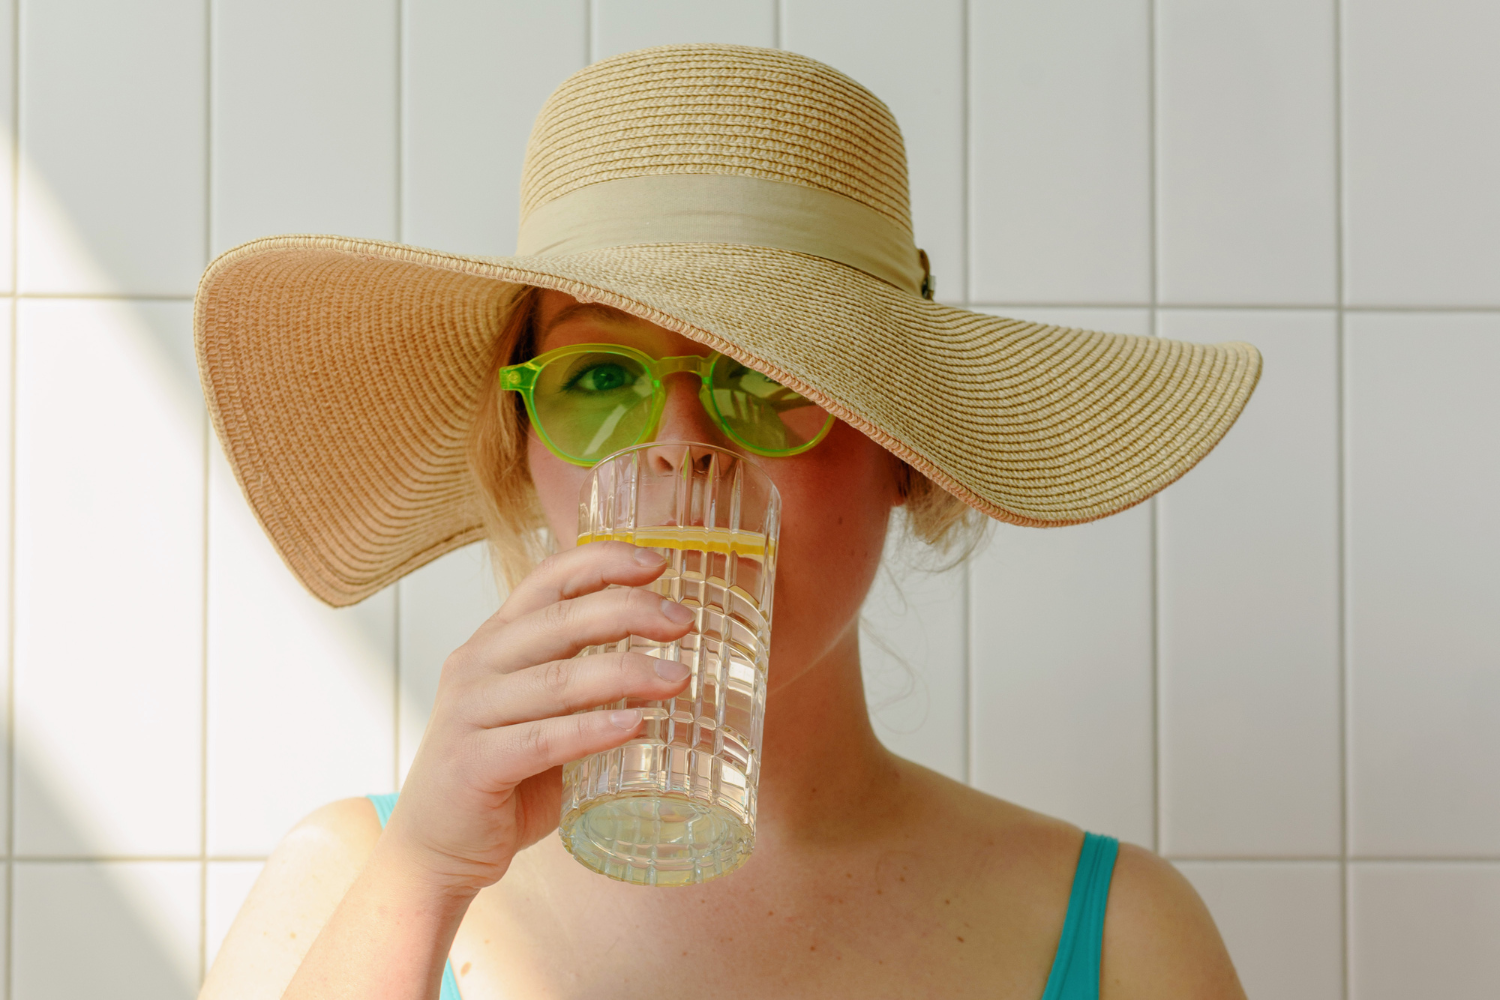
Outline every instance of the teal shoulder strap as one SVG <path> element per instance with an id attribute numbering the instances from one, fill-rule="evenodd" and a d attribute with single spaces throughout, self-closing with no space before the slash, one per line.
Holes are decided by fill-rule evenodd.
<path id="1" fill-rule="evenodd" d="M 1111 880 L 1119 844 L 1115 838 L 1086 833 L 1076 869 L 1062 933 L 1042 1000 L 1098 1000 L 1099 992 L 1104 921 Z"/>
<path id="2" fill-rule="evenodd" d="M 375 794 L 366 796 L 373 804 L 378 816 L 382 828 L 386 825 L 398 798 L 399 793 L 389 793 L 387 794 Z M 451 961 L 445 963 L 441 984 L 439 1000 L 461 1000 Z"/>

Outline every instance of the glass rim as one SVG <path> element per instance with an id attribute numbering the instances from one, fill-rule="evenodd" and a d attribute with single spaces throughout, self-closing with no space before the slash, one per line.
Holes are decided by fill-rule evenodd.
<path id="1" fill-rule="evenodd" d="M 780 493 L 774 480 L 760 463 L 751 460 L 768 457 L 751 452 L 741 452 L 725 446 L 707 442 L 676 439 L 642 442 L 621 448 L 602 457 L 589 467 L 588 481 L 592 481 L 601 469 L 631 454 L 657 448 L 688 448 L 713 452 L 725 456 L 748 467 L 753 475 L 763 480 L 765 485 L 769 487 L 773 496 L 779 499 Z"/>

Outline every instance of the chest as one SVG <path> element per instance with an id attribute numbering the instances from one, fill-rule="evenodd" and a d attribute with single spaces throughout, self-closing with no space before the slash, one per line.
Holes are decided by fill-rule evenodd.
<path id="1" fill-rule="evenodd" d="M 742 879 L 679 891 L 618 885 L 590 875 L 576 881 L 568 871 L 520 873 L 481 895 L 465 920 L 451 955 L 463 1000 L 520 1000 L 578 998 L 613 1000 L 669 996 L 718 997 L 926 997 L 1037 1000 L 1043 992 L 1063 914 L 1039 914 L 1019 900 L 1008 906 L 984 887 L 934 884 L 897 860 L 891 863 L 820 872 L 812 877 Z"/>

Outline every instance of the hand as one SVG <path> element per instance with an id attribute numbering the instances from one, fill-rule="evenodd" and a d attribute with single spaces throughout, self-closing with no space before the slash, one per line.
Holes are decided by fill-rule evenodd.
<path id="1" fill-rule="evenodd" d="M 621 745 L 636 736 L 642 723 L 640 710 L 577 712 L 624 698 L 666 699 L 685 688 L 689 670 L 680 663 L 633 652 L 573 657 L 586 646 L 616 642 L 631 634 L 665 643 L 685 636 L 693 620 L 690 610 L 641 588 L 661 575 L 666 562 L 649 550 L 618 542 L 596 542 L 551 556 L 516 587 L 499 611 L 444 663 L 432 716 L 378 851 L 396 851 L 437 889 L 466 896 L 500 879 L 515 854 L 554 830 L 559 820 L 562 764 Z"/>

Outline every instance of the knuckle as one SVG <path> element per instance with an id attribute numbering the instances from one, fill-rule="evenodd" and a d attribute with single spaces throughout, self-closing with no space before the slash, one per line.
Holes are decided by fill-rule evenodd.
<path id="1" fill-rule="evenodd" d="M 593 734 L 597 721 L 598 712 L 586 712 L 572 717 L 574 731 L 580 741 L 587 742 Z"/>
<path id="2" fill-rule="evenodd" d="M 467 644 L 456 649 L 445 658 L 440 671 L 440 683 L 445 682 L 451 683 L 459 676 L 468 672 L 472 657 Z"/>
<path id="3" fill-rule="evenodd" d="M 625 605 L 630 611 L 641 614 L 659 613 L 662 599 L 658 594 L 639 588 L 630 588 L 626 593 Z"/>
<path id="4" fill-rule="evenodd" d="M 556 573 L 565 560 L 565 554 L 562 550 L 549 554 L 541 560 L 533 571 L 533 575 L 544 576 Z"/>
<path id="5" fill-rule="evenodd" d="M 455 705 L 462 705 L 466 702 L 468 694 L 475 685 L 476 671 L 475 663 L 476 659 L 470 651 L 460 648 L 445 659 L 439 674 L 435 707 L 443 706 L 445 711 Z"/>
<path id="6" fill-rule="evenodd" d="M 654 675 L 655 658 L 637 651 L 628 651 L 621 654 L 615 665 L 616 671 L 622 683 L 627 684 L 645 675 Z"/>
<path id="7" fill-rule="evenodd" d="M 528 728 L 523 739 L 523 748 L 527 755 L 537 758 L 545 759 L 549 757 L 552 749 L 552 739 L 546 728 L 539 725 L 534 725 Z"/>
<path id="8" fill-rule="evenodd" d="M 559 631 L 566 630 L 575 618 L 574 605 L 572 601 L 560 601 L 547 606 L 543 613 L 543 622 L 548 629 Z"/>
<path id="9" fill-rule="evenodd" d="M 562 701 L 571 684 L 573 663 L 569 660 L 556 660 L 545 664 L 540 673 L 540 681 L 544 691 L 555 700 Z"/>

